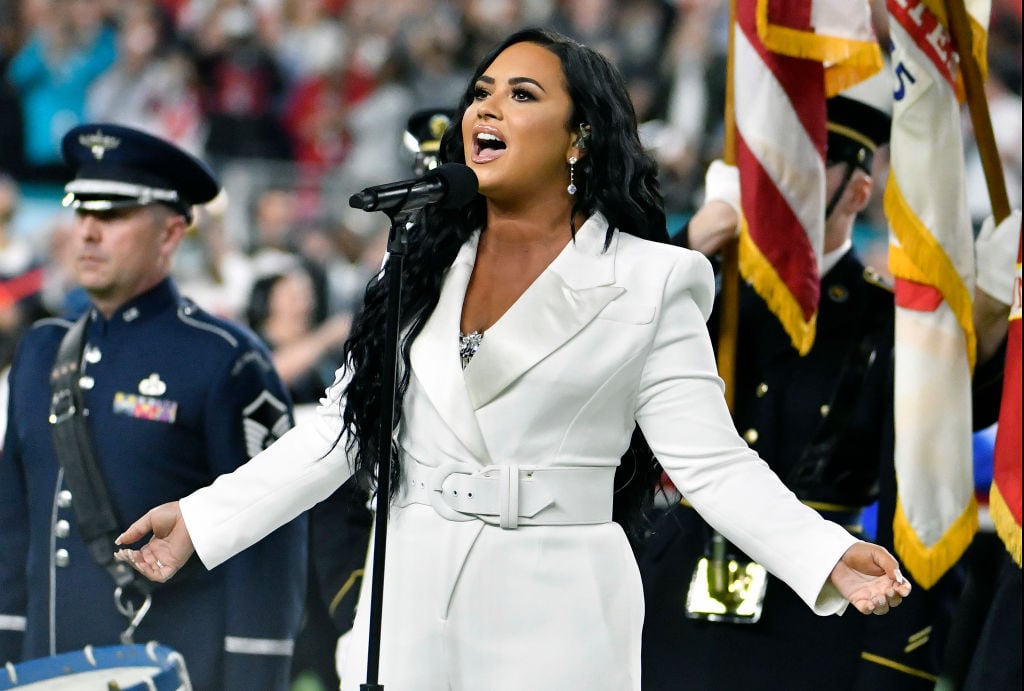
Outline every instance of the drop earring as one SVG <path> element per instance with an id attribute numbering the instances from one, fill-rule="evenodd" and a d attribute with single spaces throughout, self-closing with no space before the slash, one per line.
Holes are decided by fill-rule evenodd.
<path id="1" fill-rule="evenodd" d="M 577 161 L 576 157 L 572 156 L 568 161 L 570 168 L 570 182 L 567 188 L 567 190 L 570 195 L 575 195 L 577 191 L 577 187 L 574 183 L 574 167 Z"/>

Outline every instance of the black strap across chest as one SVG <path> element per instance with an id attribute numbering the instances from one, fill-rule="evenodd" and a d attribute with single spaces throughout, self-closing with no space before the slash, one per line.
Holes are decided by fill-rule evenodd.
<path id="1" fill-rule="evenodd" d="M 108 572 L 118 587 L 131 585 L 142 593 L 149 590 L 149 584 L 125 564 L 114 559 L 115 539 L 121 532 L 105 479 L 97 461 L 83 397 L 79 382 L 85 337 L 89 316 L 88 311 L 70 327 L 62 340 L 51 373 L 50 385 L 52 394 L 49 419 L 56 455 L 64 473 L 64 482 L 72 494 L 72 506 L 75 512 L 80 534 L 94 560 Z"/>

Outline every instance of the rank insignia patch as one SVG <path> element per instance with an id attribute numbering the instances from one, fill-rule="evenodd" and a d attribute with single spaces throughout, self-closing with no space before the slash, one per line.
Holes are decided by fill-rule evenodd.
<path id="1" fill-rule="evenodd" d="M 287 405 L 264 389 L 258 397 L 243 410 L 243 425 L 246 443 L 247 455 L 251 458 L 269 446 L 287 431 L 291 426 Z"/>
<path id="2" fill-rule="evenodd" d="M 114 397 L 113 406 L 113 413 L 152 421 L 174 423 L 176 418 L 178 402 L 130 393 L 117 392 Z"/>

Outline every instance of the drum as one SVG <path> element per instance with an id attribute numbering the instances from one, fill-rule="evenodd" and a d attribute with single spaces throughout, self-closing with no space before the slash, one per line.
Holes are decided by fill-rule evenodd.
<path id="1" fill-rule="evenodd" d="M 87 646 L 83 649 L 15 664 L 8 662 L 0 673 L 0 690 L 15 689 L 19 691 L 75 691 L 98 690 L 125 691 L 192 691 L 184 660 L 179 653 L 154 641 L 144 645 Z"/>

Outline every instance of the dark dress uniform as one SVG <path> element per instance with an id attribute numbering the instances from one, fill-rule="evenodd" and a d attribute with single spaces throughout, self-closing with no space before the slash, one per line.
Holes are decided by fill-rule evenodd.
<path id="1" fill-rule="evenodd" d="M 93 309 L 86 332 L 82 384 L 96 456 L 122 527 L 152 507 L 184 496 L 243 463 L 292 426 L 291 405 L 266 350 L 248 330 L 211 316 L 180 296 L 171 279 L 166 280 L 121 307 L 109 320 Z M 24 336 L 10 374 L 10 409 L 0 471 L 0 659 L 27 660 L 93 645 L 117 644 L 128 621 L 115 609 L 111 576 L 93 560 L 77 530 L 73 496 L 64 484 L 48 420 L 51 396 L 48 382 L 59 344 L 71 322 L 49 318 L 38 323 Z M 135 633 L 135 642 L 157 641 L 183 654 L 195 689 L 287 689 L 290 658 L 302 608 L 306 575 L 305 517 L 300 517 L 214 571 L 207 571 L 196 561 L 167 584 L 154 586 L 152 607 Z"/>
<path id="2" fill-rule="evenodd" d="M 815 341 L 807 355 L 800 356 L 774 315 L 750 286 L 741 285 L 735 379 L 734 418 L 738 431 L 801 500 L 859 537 L 862 510 L 877 500 L 879 530 L 873 541 L 893 551 L 891 524 L 897 498 L 893 460 L 893 378 L 894 302 L 892 290 L 849 249 L 821 279 Z M 694 511 L 682 504 L 669 510 L 656 521 L 640 565 L 647 601 L 642 656 L 645 691 L 682 688 L 671 660 L 682 654 L 690 661 L 685 667 L 686 689 L 744 690 L 931 691 L 939 669 L 950 605 L 959 586 L 958 574 L 952 572 L 927 591 L 915 584 L 913 594 L 886 617 L 864 617 L 852 609 L 841 617 L 817 617 L 789 588 L 769 575 L 759 622 L 724 623 L 686 617 L 687 591 L 697 563 L 705 555 L 713 532 Z M 827 100 L 827 165 L 845 164 L 845 178 L 830 194 L 825 215 L 828 219 L 858 168 L 870 175 L 874 150 L 888 141 L 892 95 L 889 75 L 884 71 Z M 673 241 L 686 245 L 686 229 Z M 717 308 L 709 327 L 716 333 Z"/>
<path id="3" fill-rule="evenodd" d="M 892 504 L 892 407 L 893 293 L 872 270 L 865 268 L 851 248 L 822 279 L 815 344 L 803 358 L 791 345 L 778 320 L 748 285 L 741 288 L 734 417 L 740 433 L 802 501 L 859 535 L 860 511 L 884 493 L 883 504 Z M 917 591 L 901 606 L 882 619 L 849 612 L 843 617 L 818 617 L 783 584 L 769 574 L 762 616 L 756 624 L 712 622 L 687 618 L 686 600 L 690 579 L 711 538 L 711 530 L 693 510 L 682 504 L 667 511 L 655 524 L 640 564 L 647 601 L 643 649 L 643 688 L 647 691 L 675 689 L 685 689 L 804 690 L 869 688 L 898 690 L 932 689 L 940 646 L 923 629 L 934 619 L 933 599 Z M 686 656 L 685 677 L 671 661 L 680 655 Z"/>

